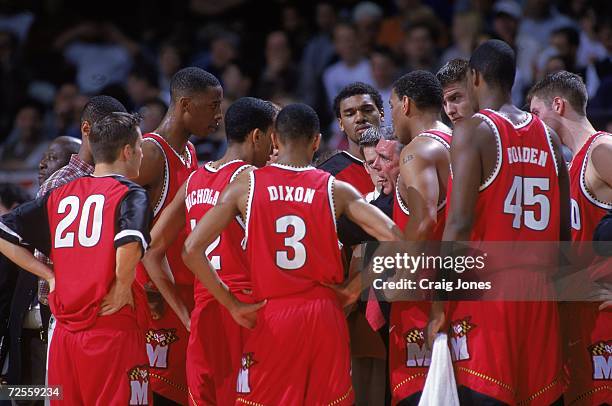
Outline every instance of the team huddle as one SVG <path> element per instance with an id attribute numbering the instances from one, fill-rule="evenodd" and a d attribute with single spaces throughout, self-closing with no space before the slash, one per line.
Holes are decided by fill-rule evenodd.
<path id="1" fill-rule="evenodd" d="M 358 273 L 348 271 L 344 254 L 363 241 L 591 241 L 599 222 L 612 207 L 612 135 L 596 131 L 586 119 L 587 90 L 579 76 L 562 71 L 545 78 L 529 91 L 530 112 L 522 111 L 509 102 L 516 69 L 515 52 L 503 41 L 490 40 L 477 47 L 469 61 L 452 60 L 436 74 L 415 70 L 396 80 L 388 102 L 366 83 L 350 84 L 335 97 L 334 109 L 342 130 L 347 134 L 349 148 L 313 167 L 312 160 L 322 140 L 317 112 L 303 103 L 281 107 L 249 96 L 237 100 L 221 115 L 223 90 L 217 78 L 198 68 L 182 68 L 171 80 L 171 107 L 155 133 L 141 134 L 138 116 L 126 113 L 121 103 L 92 98 L 82 117 L 83 144 L 96 166 L 63 178 L 59 170 L 42 185 L 40 196 L 0 218 L 0 251 L 19 266 L 49 283 L 49 302 L 56 324 L 49 343 L 48 384 L 63 387 L 63 402 L 72 405 L 167 404 L 218 405 L 347 405 L 356 403 L 349 333 L 344 309 L 356 302 L 365 288 Z M 387 389 L 393 405 L 418 405 L 428 373 L 434 336 L 445 331 L 464 347 L 452 354 L 460 404 L 491 405 L 607 404 L 612 401 L 612 309 L 597 302 L 393 302 L 388 317 L 370 317 L 380 310 L 372 293 L 364 312 L 374 332 L 388 325 Z M 189 136 L 205 136 L 216 130 L 223 118 L 228 146 L 223 158 L 199 166 Z M 393 134 L 383 134 L 383 102 L 392 106 Z M 339 236 L 349 223 L 366 237 Z M 394 154 L 400 157 L 396 172 L 383 170 Z M 570 165 L 566 165 L 561 144 L 573 152 Z M 48 258 L 45 263 L 34 258 L 32 247 Z M 452 121 L 452 129 L 441 120 L 442 109 Z M 381 169 L 384 176 L 374 178 L 372 166 Z M 389 210 L 376 204 L 386 200 Z"/>

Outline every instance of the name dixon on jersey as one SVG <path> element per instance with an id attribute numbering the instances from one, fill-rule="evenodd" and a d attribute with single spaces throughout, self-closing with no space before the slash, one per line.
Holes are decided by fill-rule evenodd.
<path id="1" fill-rule="evenodd" d="M 534 148 L 526 147 L 513 147 L 515 146 L 507 148 L 509 164 L 520 163 L 529 163 L 538 165 L 542 167 L 546 166 L 548 156 L 548 152 Z"/>
<path id="2" fill-rule="evenodd" d="M 302 202 L 311 204 L 313 200 L 315 194 L 315 190 L 311 188 L 296 187 L 284 186 L 268 186 L 267 189 L 268 189 L 270 201 L 279 201 Z"/>
<path id="3" fill-rule="evenodd" d="M 186 196 L 185 202 L 188 212 L 193 205 L 200 204 L 206 204 L 215 205 L 219 197 L 220 193 L 219 191 L 207 188 L 203 189 L 200 189 L 193 191 Z"/>

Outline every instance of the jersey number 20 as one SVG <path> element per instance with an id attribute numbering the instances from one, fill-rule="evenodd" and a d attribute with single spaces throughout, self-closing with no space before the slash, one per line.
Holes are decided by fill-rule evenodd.
<path id="1" fill-rule="evenodd" d="M 105 199 L 104 195 L 98 194 L 87 196 L 81 210 L 80 203 L 80 199 L 76 196 L 68 196 L 60 201 L 57 210 L 57 214 L 69 213 L 58 223 L 55 234 L 54 243 L 55 248 L 59 248 L 74 247 L 75 232 L 65 232 L 67 228 L 71 226 L 76 219 L 80 212 L 80 219 L 78 229 L 78 242 L 83 247 L 94 247 L 99 241 L 101 236 L 102 224 L 102 216 Z M 88 228 L 90 216 L 93 210 L 93 217 L 91 229 L 91 233 L 88 234 Z"/>

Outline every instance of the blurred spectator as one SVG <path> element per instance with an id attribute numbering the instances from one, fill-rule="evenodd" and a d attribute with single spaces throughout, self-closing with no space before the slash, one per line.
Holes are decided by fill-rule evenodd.
<path id="1" fill-rule="evenodd" d="M 572 20 L 559 12 L 557 8 L 552 5 L 552 0 L 526 0 L 524 4 L 523 13 L 524 17 L 521 23 L 519 31 L 519 36 L 536 39 L 544 39 L 549 38 L 553 31 L 559 28 L 567 26 L 577 26 Z"/>
<path id="2" fill-rule="evenodd" d="M 42 131 L 42 116 L 43 110 L 41 106 L 34 102 L 28 102 L 21 107 L 16 116 L 13 130 L 1 148 L 0 157 L 0 170 L 20 170 L 33 169 L 37 168 L 39 163 L 48 144 L 44 139 Z"/>
<path id="3" fill-rule="evenodd" d="M 469 59 L 470 55 L 477 45 L 478 36 L 482 30 L 482 23 L 480 15 L 474 12 L 461 12 L 456 14 L 453 19 L 452 31 L 453 45 L 444 52 L 441 58 L 440 64 L 444 64 L 452 59 Z"/>
<path id="4" fill-rule="evenodd" d="M 95 94 L 108 85 L 119 83 L 124 83 L 132 66 L 133 58 L 139 51 L 138 45 L 123 34 L 117 27 L 110 23 L 102 23 L 86 22 L 64 32 L 55 40 L 54 47 L 62 52 L 67 61 L 74 65 L 77 69 L 77 82 L 81 91 L 88 94 Z"/>
<path id="5" fill-rule="evenodd" d="M 398 55 L 402 53 L 402 48 L 405 37 L 405 27 L 416 21 L 419 21 L 436 19 L 434 12 L 429 6 L 423 5 L 421 0 L 395 0 L 394 3 L 397 9 L 397 15 L 393 15 L 384 19 L 378 36 L 378 43 L 388 47 L 394 51 Z"/>
<path id="6" fill-rule="evenodd" d="M 220 31 L 214 35 L 211 41 L 209 52 L 197 55 L 194 58 L 193 64 L 200 67 L 219 78 L 228 64 L 239 56 L 240 39 L 238 35 L 230 31 Z"/>
<path id="7" fill-rule="evenodd" d="M 355 6 L 352 16 L 352 20 L 356 28 L 361 48 L 364 55 L 368 55 L 373 49 L 376 43 L 383 16 L 383 11 L 381 7 L 374 3 L 369 1 L 362 1 Z"/>
<path id="8" fill-rule="evenodd" d="M 336 19 L 336 13 L 333 5 L 329 2 L 321 2 L 316 5 L 316 23 L 318 30 L 317 34 L 309 40 L 303 52 L 300 66 L 301 72 L 299 84 L 299 95 L 303 102 L 310 105 L 319 110 L 328 108 L 323 90 L 321 81 L 324 69 L 330 64 L 335 54 L 334 45 L 332 41 L 332 36 Z"/>
<path id="9" fill-rule="evenodd" d="M 265 57 L 266 63 L 257 87 L 257 92 L 258 97 L 268 100 L 281 95 L 287 95 L 291 96 L 296 93 L 299 73 L 297 68 L 292 61 L 291 50 L 288 37 L 286 33 L 282 31 L 274 31 L 269 34 L 266 41 L 265 52 Z"/>
<path id="10" fill-rule="evenodd" d="M 405 71 L 420 70 L 425 70 L 436 73 L 440 66 L 438 58 L 436 45 L 438 37 L 434 27 L 430 23 L 424 22 L 417 22 L 407 27 L 403 46 L 404 56 L 404 67 Z"/>
<path id="11" fill-rule="evenodd" d="M 355 27 L 346 23 L 339 23 L 334 30 L 334 44 L 336 52 L 340 60 L 326 69 L 323 75 L 323 81 L 330 108 L 332 102 L 339 91 L 348 84 L 355 82 L 363 82 L 369 84 L 373 83 L 370 65 L 359 48 L 357 34 Z"/>
<path id="12" fill-rule="evenodd" d="M 281 28 L 287 36 L 289 44 L 291 50 L 292 58 L 295 63 L 299 62 L 302 49 L 304 49 L 309 38 L 309 31 L 300 11 L 296 5 L 288 4 L 282 8 L 281 15 Z"/>
<path id="13" fill-rule="evenodd" d="M 392 85 L 399 75 L 399 71 L 397 62 L 391 50 L 385 47 L 376 47 L 370 55 L 371 68 L 373 80 L 373 84 L 376 89 L 381 95 L 383 101 L 384 111 L 384 121 L 389 127 L 392 123 L 392 119 L 390 105 L 388 102 L 391 95 Z"/>
<path id="14" fill-rule="evenodd" d="M 232 101 L 248 95 L 252 86 L 253 82 L 246 69 L 240 62 L 233 62 L 226 67 L 220 78 L 223 84 L 224 98 Z"/>
<path id="15" fill-rule="evenodd" d="M 158 98 L 153 98 L 145 102 L 139 112 L 142 116 L 140 127 L 143 134 L 147 133 L 152 132 L 157 129 L 159 125 L 164 117 L 167 111 L 168 107 L 162 99 Z"/>
<path id="16" fill-rule="evenodd" d="M 80 132 L 79 125 L 79 120 L 80 110 L 77 110 L 76 106 L 79 93 L 78 88 L 75 83 L 69 82 L 61 84 L 55 95 L 53 109 L 51 116 L 46 121 L 49 123 L 45 125 L 51 138 L 76 132 Z"/>
<path id="17" fill-rule="evenodd" d="M 158 54 L 159 77 L 158 82 L 161 93 L 160 95 L 166 104 L 170 104 L 170 81 L 172 77 L 183 65 L 183 56 L 179 45 L 173 42 L 168 41 L 163 43 L 160 47 Z"/>
<path id="18" fill-rule="evenodd" d="M 515 104 L 521 105 L 523 102 L 524 93 L 534 80 L 537 68 L 536 63 L 541 46 L 536 39 L 519 35 L 519 26 L 522 14 L 521 6 L 515 0 L 501 0 L 496 2 L 493 8 L 493 32 L 494 38 L 501 39 L 510 45 L 516 51 L 517 67 L 517 72 L 514 86 L 512 90 L 512 99 Z"/>
<path id="19" fill-rule="evenodd" d="M 590 95 L 595 97 L 590 104 L 592 108 L 612 109 L 612 100 L 610 96 L 612 89 L 612 16 L 608 15 L 601 18 L 603 19 L 598 23 L 597 31 L 598 36 L 602 44 L 606 49 L 607 53 L 606 57 L 598 60 L 587 68 L 587 77 L 586 84 Z"/>
<path id="20" fill-rule="evenodd" d="M 18 39 L 16 35 L 9 31 L 0 30 L 0 90 L 0 130 L 0 140 L 4 139 L 9 131 L 16 111 L 15 106 L 23 103 L 27 85 L 23 67 L 20 67 L 17 49 L 18 45 Z"/>
<path id="21" fill-rule="evenodd" d="M 606 48 L 600 43 L 596 30 L 596 16 L 594 8 L 588 7 L 580 17 L 579 22 L 581 30 L 580 33 L 580 43 L 576 59 L 579 67 L 584 67 L 600 59 L 604 59 L 607 54 Z"/>
<path id="22" fill-rule="evenodd" d="M 13 33 L 18 39 L 20 43 L 24 43 L 28 35 L 31 26 L 35 19 L 34 13 L 26 10 L 16 10 L 6 13 L 4 9 L 0 16 L 0 30 Z"/>
<path id="23" fill-rule="evenodd" d="M 140 63 L 133 68 L 129 74 L 126 88 L 131 102 L 131 107 L 133 110 L 137 110 L 141 108 L 147 100 L 159 97 L 160 92 L 157 73 L 154 68 L 149 66 L 144 63 Z"/>

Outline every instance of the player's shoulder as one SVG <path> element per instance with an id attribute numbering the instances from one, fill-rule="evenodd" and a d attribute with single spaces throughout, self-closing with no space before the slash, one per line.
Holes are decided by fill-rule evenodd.
<path id="1" fill-rule="evenodd" d="M 595 138 L 592 143 L 593 148 L 597 146 L 602 145 L 611 146 L 612 144 L 612 133 L 602 131 L 597 133 Z"/>
<path id="2" fill-rule="evenodd" d="M 347 152 L 343 151 L 335 150 L 321 156 L 315 163 L 315 167 L 331 174 L 336 175 L 350 166 L 354 164 L 361 165 L 363 164 L 358 158 L 354 157 Z"/>

